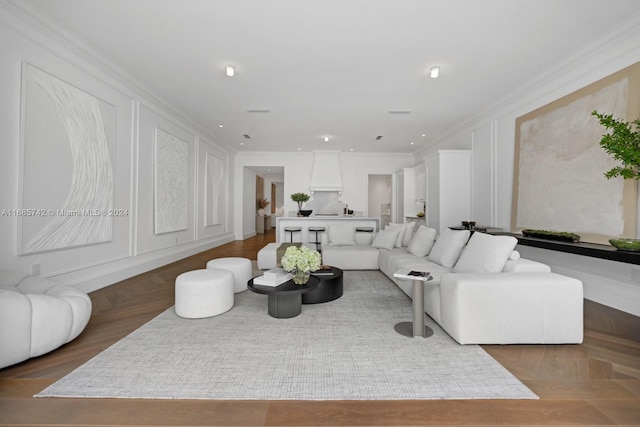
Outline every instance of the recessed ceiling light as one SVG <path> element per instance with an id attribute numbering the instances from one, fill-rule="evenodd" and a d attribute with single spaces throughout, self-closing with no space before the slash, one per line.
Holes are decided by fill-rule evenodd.
<path id="1" fill-rule="evenodd" d="M 350 148 L 350 151 L 352 152 L 355 150 L 352 148 Z"/>
<path id="2" fill-rule="evenodd" d="M 244 142 L 241 142 L 240 145 L 243 146 L 244 146 Z"/>
<path id="3" fill-rule="evenodd" d="M 301 151 L 301 150 L 300 146 L 297 150 L 297 151 Z"/>
<path id="4" fill-rule="evenodd" d="M 436 78 L 439 76 L 439 72 L 440 68 L 439 66 L 435 66 L 430 68 L 430 77 L 432 78 Z"/>
<path id="5" fill-rule="evenodd" d="M 235 74 L 235 67 L 228 65 L 225 68 L 226 75 L 229 77 L 233 77 Z"/>
<path id="6" fill-rule="evenodd" d="M 414 142 L 410 142 L 410 145 L 414 145 Z"/>
<path id="7" fill-rule="evenodd" d="M 426 134 L 423 134 L 420 136 L 425 137 L 426 137 Z"/>
<path id="8" fill-rule="evenodd" d="M 328 136 L 324 136 L 324 142 L 329 142 L 329 138 L 330 139 Z"/>
<path id="9" fill-rule="evenodd" d="M 221 124 L 217 126 L 220 128 L 223 128 L 223 125 Z"/>

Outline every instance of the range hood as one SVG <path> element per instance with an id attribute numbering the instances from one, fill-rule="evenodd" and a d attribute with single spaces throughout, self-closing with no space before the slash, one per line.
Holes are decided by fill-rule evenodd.
<path id="1" fill-rule="evenodd" d="M 338 158 L 340 151 L 313 151 L 314 157 L 311 173 L 310 185 L 309 189 L 312 194 L 315 192 L 342 192 L 343 188 L 339 160 Z"/>

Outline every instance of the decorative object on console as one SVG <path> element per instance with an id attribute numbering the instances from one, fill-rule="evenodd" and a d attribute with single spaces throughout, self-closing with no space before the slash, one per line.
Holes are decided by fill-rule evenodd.
<path id="1" fill-rule="evenodd" d="M 593 110 L 592 115 L 598 118 L 601 125 L 602 125 L 612 132 L 604 135 L 603 135 L 599 143 L 605 152 L 609 154 L 616 160 L 621 162 L 623 166 L 616 166 L 603 174 L 608 179 L 619 176 L 626 180 L 631 179 L 640 180 L 640 119 L 636 119 L 631 122 L 626 122 L 613 118 L 613 115 L 605 115 Z M 614 238 L 609 240 L 609 243 L 620 250 L 635 251 L 640 251 L 640 239 L 624 238 Z M 635 131 L 631 129 L 635 126 Z"/>
<path id="2" fill-rule="evenodd" d="M 608 241 L 615 247 L 619 250 L 630 251 L 640 251 L 640 239 L 613 238 Z"/>
<path id="3" fill-rule="evenodd" d="M 593 110 L 592 115 L 598 118 L 601 125 L 608 129 L 611 133 L 603 135 L 599 143 L 605 152 L 609 154 L 616 160 L 622 163 L 623 167 L 617 166 L 604 173 L 605 177 L 608 179 L 619 176 L 625 179 L 631 179 L 640 180 L 640 119 L 636 119 L 631 122 L 625 122 L 621 120 L 613 118 L 613 115 L 606 115 Z M 631 130 L 635 125 L 635 131 Z"/>
<path id="4" fill-rule="evenodd" d="M 299 214 L 304 217 L 306 217 L 310 216 L 313 211 L 314 210 L 299 210 Z"/>
<path id="5" fill-rule="evenodd" d="M 581 236 L 574 233 L 546 230 L 524 229 L 522 231 L 523 236 L 528 237 L 539 238 L 553 240 L 569 242 L 578 242 Z"/>
<path id="6" fill-rule="evenodd" d="M 292 194 L 291 195 L 291 199 L 296 202 L 297 202 L 298 206 L 298 211 L 301 215 L 302 208 L 302 204 L 310 199 L 309 195 L 305 193 L 294 193 Z"/>
<path id="7" fill-rule="evenodd" d="M 293 246 L 289 246 L 281 260 L 282 267 L 287 271 L 292 272 L 294 277 L 293 278 L 294 283 L 301 285 L 308 282 L 311 272 L 318 270 L 321 264 L 321 257 L 319 252 L 310 249 L 304 246 L 299 247 Z"/>
<path id="8" fill-rule="evenodd" d="M 476 221 L 461 221 L 462 226 L 464 229 L 471 230 L 475 230 L 476 228 Z"/>
<path id="9" fill-rule="evenodd" d="M 257 204 L 259 208 L 258 211 L 258 215 L 260 216 L 264 216 L 265 214 L 265 209 L 269 204 L 270 202 L 265 198 L 261 198 L 257 200 Z"/>

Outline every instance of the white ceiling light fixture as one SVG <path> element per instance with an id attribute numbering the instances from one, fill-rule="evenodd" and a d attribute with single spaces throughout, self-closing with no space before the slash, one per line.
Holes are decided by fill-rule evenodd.
<path id="1" fill-rule="evenodd" d="M 235 67 L 228 65 L 225 68 L 226 75 L 229 77 L 233 77 L 235 74 Z"/>
<path id="2" fill-rule="evenodd" d="M 324 142 L 329 142 L 329 138 L 330 140 L 329 136 L 324 136 Z"/>
<path id="3" fill-rule="evenodd" d="M 438 78 L 439 74 L 440 68 L 439 66 L 434 66 L 430 68 L 430 77 L 433 78 Z"/>

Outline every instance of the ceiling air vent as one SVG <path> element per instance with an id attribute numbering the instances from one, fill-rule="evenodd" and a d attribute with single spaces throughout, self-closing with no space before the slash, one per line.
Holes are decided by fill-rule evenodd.
<path id="1" fill-rule="evenodd" d="M 407 115 L 411 113 L 411 110 L 389 110 L 388 112 L 389 114 L 402 115 Z"/>
<path id="2" fill-rule="evenodd" d="M 375 139 L 379 141 L 380 140 L 382 139 L 382 135 L 378 135 Z"/>
<path id="3" fill-rule="evenodd" d="M 246 139 L 251 139 L 251 136 L 247 134 L 243 134 L 243 137 Z"/>
<path id="4" fill-rule="evenodd" d="M 245 110 L 249 113 L 270 113 L 271 110 L 268 108 L 248 108 Z"/>

